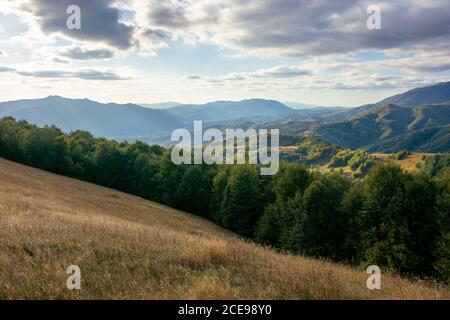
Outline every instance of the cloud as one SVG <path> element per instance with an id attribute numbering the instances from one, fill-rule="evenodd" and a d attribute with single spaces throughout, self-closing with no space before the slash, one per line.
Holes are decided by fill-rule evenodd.
<path id="1" fill-rule="evenodd" d="M 186 79 L 191 80 L 198 80 L 202 79 L 202 77 L 197 75 L 189 75 L 185 77 Z"/>
<path id="2" fill-rule="evenodd" d="M 176 29 L 188 27 L 191 23 L 185 13 L 183 8 L 184 4 L 182 2 L 162 1 L 150 1 L 152 9 L 150 10 L 149 15 L 150 20 L 156 25 L 166 27 L 173 29 Z"/>
<path id="3" fill-rule="evenodd" d="M 52 0 L 29 0 L 22 8 L 36 16 L 38 22 L 43 31 L 49 33 L 59 32 L 71 38 L 79 40 L 99 41 L 120 49 L 127 49 L 133 46 L 133 37 L 134 27 L 121 22 L 119 9 L 112 5 L 116 2 L 112 0 L 60 0 L 56 1 Z M 69 30 L 66 26 L 67 19 L 66 8 L 71 5 L 78 5 L 81 10 L 81 30 Z"/>
<path id="4" fill-rule="evenodd" d="M 278 66 L 269 69 L 265 69 L 261 70 L 251 73 L 249 73 L 250 76 L 257 77 L 265 78 L 269 77 L 280 78 L 290 78 L 309 75 L 311 74 L 311 71 L 297 66 Z"/>
<path id="5" fill-rule="evenodd" d="M 305 62 L 300 66 L 295 65 L 289 66 L 284 65 L 266 69 L 262 69 L 251 72 L 237 72 L 214 76 L 193 75 L 185 77 L 186 80 L 194 80 L 201 88 L 209 88 L 219 86 L 226 86 L 231 90 L 269 91 L 275 89 L 280 90 L 321 89 L 350 90 L 388 90 L 402 88 L 408 89 L 431 84 L 442 81 L 448 81 L 444 73 L 440 78 L 433 75 L 427 76 L 423 74 L 419 78 L 416 74 L 398 73 L 410 69 L 411 58 L 407 58 L 395 60 L 360 62 L 341 62 L 342 57 L 334 56 L 335 60 L 329 65 L 330 58 L 323 56 Z M 424 61 L 433 57 L 428 55 L 419 58 Z M 393 74 L 394 69 L 397 73 Z"/>
<path id="6" fill-rule="evenodd" d="M 44 78 L 52 78 L 56 79 L 61 78 L 76 78 L 86 80 L 125 80 L 130 78 L 121 76 L 116 73 L 112 71 L 105 71 L 94 69 L 84 69 L 75 71 L 67 70 L 48 70 L 26 71 L 21 71 L 13 68 L 5 67 L 0 67 L 0 73 L 3 72 L 13 73 L 17 74 L 21 76 L 29 77 Z"/>
<path id="7" fill-rule="evenodd" d="M 144 28 L 142 32 L 142 36 L 149 38 L 147 39 L 158 40 L 167 40 L 171 39 L 172 35 L 168 32 L 161 29 L 154 29 Z"/>
<path id="8" fill-rule="evenodd" d="M 385 68 L 390 68 L 393 70 L 401 70 L 414 73 L 438 73 L 443 72 L 450 71 L 450 58 L 448 52 L 444 52 L 434 51 L 436 52 L 423 53 L 425 52 L 420 52 L 412 57 L 403 58 L 376 62 L 372 63 L 375 64 L 374 68 L 381 66 Z"/>
<path id="9" fill-rule="evenodd" d="M 17 15 L 10 13 L 4 14 L 6 13 L 1 12 L 1 7 L 0 9 L 0 35 L 3 37 L 7 35 L 8 37 L 21 35 L 27 32 L 29 28 L 25 23 L 23 23 Z M 5 4 L 1 4 L 2 6 Z"/>
<path id="10" fill-rule="evenodd" d="M 0 56 L 6 56 L 6 53 L 4 51 L 0 50 Z"/>
<path id="11" fill-rule="evenodd" d="M 68 60 L 59 58 L 60 57 L 54 57 L 52 60 L 53 62 L 58 63 L 68 64 L 69 62 Z"/>
<path id="12" fill-rule="evenodd" d="M 406 48 L 427 44 L 431 47 L 442 43 L 449 48 L 448 40 L 450 36 L 450 7 L 447 0 L 424 1 L 420 0 L 376 1 L 381 9 L 382 30 L 369 30 L 366 25 L 369 14 L 365 11 L 373 2 L 369 0 L 330 1 L 326 0 L 263 0 L 250 2 L 239 0 L 208 0 L 188 1 L 182 0 L 160 1 L 147 1 L 147 20 L 150 25 L 164 29 L 181 37 L 210 42 L 256 54 L 264 53 L 285 56 L 294 56 L 343 53 L 377 49 L 382 50 L 401 47 Z"/>
<path id="13" fill-rule="evenodd" d="M 374 4 L 372 0 L 352 0 L 340 1 L 318 0 L 260 0 L 251 2 L 239 0 L 134 0 L 130 1 L 118 0 L 29 0 L 25 8 L 35 16 L 42 29 L 46 32 L 58 32 L 77 40 L 99 41 L 120 49 L 137 48 L 141 54 L 153 54 L 157 50 L 168 45 L 172 40 L 181 39 L 187 43 L 203 42 L 237 50 L 241 54 L 260 56 L 264 55 L 288 57 L 300 57 L 311 55 L 345 54 L 363 51 L 402 49 L 418 49 L 428 52 L 436 48 L 450 52 L 450 7 L 447 0 L 400 0 L 396 1 L 378 0 L 375 4 L 381 8 L 381 30 L 369 30 L 366 25 L 369 15 L 366 10 L 369 6 Z M 82 30 L 67 30 L 65 9 L 72 4 L 80 6 L 82 13 Z"/>
<path id="14" fill-rule="evenodd" d="M 1 67 L 0 65 L 0 73 L 12 72 L 16 72 L 16 70 L 12 68 L 6 67 Z"/>
<path id="15" fill-rule="evenodd" d="M 230 73 L 225 75 L 217 76 L 211 76 L 189 75 L 185 77 L 185 79 L 192 80 L 203 80 L 207 82 L 214 83 L 230 82 L 241 81 L 248 81 L 264 79 L 266 80 L 289 79 L 308 76 L 312 74 L 311 71 L 298 66 L 278 66 L 266 69 L 262 69 L 251 72 L 238 72 Z"/>
<path id="16" fill-rule="evenodd" d="M 112 50 L 106 49 L 87 49 L 76 46 L 77 47 L 71 47 L 60 51 L 60 55 L 71 59 L 78 60 L 104 59 L 108 59 L 114 57 L 114 53 Z"/>

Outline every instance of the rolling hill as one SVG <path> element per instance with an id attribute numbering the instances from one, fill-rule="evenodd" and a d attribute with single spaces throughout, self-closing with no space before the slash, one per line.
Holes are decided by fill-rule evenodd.
<path id="1" fill-rule="evenodd" d="M 426 105 L 413 108 L 408 108 L 390 104 L 379 107 L 346 120 L 326 123 L 313 129 L 314 133 L 321 138 L 341 146 L 353 149 L 365 148 L 372 152 L 396 152 L 402 149 L 407 149 L 412 151 L 435 152 L 444 152 L 450 150 L 449 140 L 450 110 L 450 103 L 434 105 Z"/>
<path id="2" fill-rule="evenodd" d="M 205 220 L 134 196 L 38 170 L 0 159 L 0 271 L 0 299 L 233 299 L 450 299 L 448 288 L 433 283 L 415 282 L 383 272 L 382 290 L 368 290 L 366 286 L 367 275 L 364 268 L 358 269 L 318 260 L 284 254 L 247 242 Z M 81 268 L 82 290 L 69 291 L 66 287 L 67 267 L 75 264 Z"/>
<path id="3" fill-rule="evenodd" d="M 85 130 L 90 132 L 96 136 L 101 136 L 111 138 L 126 139 L 169 132 L 182 126 L 182 122 L 175 116 L 164 110 L 154 110 L 131 104 L 122 105 L 113 103 L 105 104 L 86 99 L 69 99 L 57 96 L 50 96 L 44 99 L 22 100 L 0 103 L 0 118 L 6 116 L 11 116 L 19 120 L 26 120 L 31 123 L 41 126 L 48 125 L 54 125 L 66 132 L 78 130 Z"/>

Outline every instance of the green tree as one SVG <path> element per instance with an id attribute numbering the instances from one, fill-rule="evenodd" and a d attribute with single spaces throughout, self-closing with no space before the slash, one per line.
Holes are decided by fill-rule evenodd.
<path id="1" fill-rule="evenodd" d="M 114 141 L 101 140 L 97 145 L 94 155 L 95 177 L 96 182 L 102 185 L 113 188 L 119 188 L 122 184 L 122 179 L 127 178 L 122 175 L 123 171 L 126 166 L 126 158 L 118 143 Z"/>
<path id="2" fill-rule="evenodd" d="M 156 196 L 159 202 L 163 203 L 170 206 L 176 206 L 175 194 L 179 183 L 183 180 L 184 173 L 188 166 L 186 165 L 176 165 L 172 162 L 171 157 L 171 153 L 168 149 L 161 158 L 159 165 L 159 169 L 156 177 L 157 187 L 155 191 Z"/>
<path id="3" fill-rule="evenodd" d="M 93 157 L 96 147 L 97 140 L 88 132 L 84 131 L 76 131 L 66 136 L 66 142 L 68 146 L 68 150 L 72 163 L 71 175 L 77 178 L 86 180 L 93 181 L 95 169 L 94 171 Z"/>
<path id="4" fill-rule="evenodd" d="M 359 255 L 361 248 L 362 239 L 361 234 L 364 204 L 365 206 L 366 196 L 363 183 L 359 182 L 354 184 L 343 196 L 341 207 L 342 216 L 345 238 L 340 249 L 340 255 L 342 259 L 350 262 L 357 263 L 362 259 Z"/>
<path id="5" fill-rule="evenodd" d="M 221 214 L 221 209 L 223 201 L 225 194 L 225 190 L 227 186 L 229 177 L 231 173 L 231 166 L 227 165 L 219 165 L 217 171 L 212 183 L 210 205 L 211 215 L 211 219 L 215 222 L 222 225 L 223 222 Z"/>
<path id="6" fill-rule="evenodd" d="M 253 237 L 256 224 L 263 212 L 263 206 L 260 196 L 261 188 L 259 178 L 259 173 L 255 166 L 245 165 L 235 165 L 232 170 L 225 190 L 224 197 L 221 209 L 222 224 L 227 228 L 240 234 L 249 237 Z"/>
<path id="7" fill-rule="evenodd" d="M 403 273 L 420 274 L 426 274 L 430 272 L 433 259 L 432 255 L 436 244 L 439 228 L 439 220 L 435 210 L 435 187 L 431 180 L 425 175 L 410 174 L 403 171 L 399 166 L 392 164 L 379 165 L 379 166 L 372 170 L 367 179 L 367 199 L 364 210 L 362 229 L 363 248 L 362 252 L 365 262 L 394 269 Z"/>
<path id="8" fill-rule="evenodd" d="M 445 172 L 444 170 L 441 175 L 436 179 L 438 191 L 436 206 L 439 224 L 439 231 L 438 242 L 435 251 L 435 262 L 433 266 L 436 271 L 437 277 L 450 284 L 450 171 L 448 168 Z"/>
<path id="9" fill-rule="evenodd" d="M 20 160 L 22 157 L 22 151 L 21 138 L 19 130 L 19 126 L 16 122 L 14 118 L 6 117 L 0 120 L 0 156 L 12 160 Z"/>
<path id="10" fill-rule="evenodd" d="M 212 185 L 213 173 L 214 173 L 212 169 L 205 166 L 194 165 L 189 167 L 185 172 L 181 180 L 175 193 L 175 206 L 180 209 L 193 213 L 197 215 L 209 218 L 210 216 L 209 210 L 210 196 L 210 192 Z"/>
<path id="11" fill-rule="evenodd" d="M 40 128 L 34 127 L 28 131 L 25 140 L 25 155 L 27 163 L 45 170 L 51 171 L 64 174 L 70 172 L 71 162 L 68 154 L 68 150 L 63 133 L 55 127 L 48 127 Z"/>
<path id="12" fill-rule="evenodd" d="M 302 198 L 304 191 L 312 180 L 311 176 L 303 166 L 299 164 L 282 163 L 279 171 L 273 179 L 273 186 L 275 202 L 268 205 L 262 217 L 257 226 L 256 233 L 256 240 L 261 243 L 295 251 L 299 251 L 298 222 L 303 212 L 302 207 Z"/>
<path id="13" fill-rule="evenodd" d="M 340 253 L 345 237 L 345 232 L 346 228 L 344 218 L 341 208 L 341 204 L 344 194 L 350 187 L 350 182 L 346 179 L 336 174 L 322 177 L 311 183 L 304 193 L 303 202 L 304 215 L 300 222 L 300 240 L 300 248 L 302 253 L 318 257 L 329 257 L 337 259 L 341 258 Z"/>

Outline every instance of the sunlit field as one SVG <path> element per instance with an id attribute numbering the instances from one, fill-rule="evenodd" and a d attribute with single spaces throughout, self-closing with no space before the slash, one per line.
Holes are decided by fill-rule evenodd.
<path id="1" fill-rule="evenodd" d="M 133 196 L 31 168 L 0 159 L 0 299 L 264 299 L 450 299 L 449 288 L 432 282 L 407 280 L 398 276 L 382 273 L 382 290 L 368 290 L 366 285 L 367 275 L 364 267 L 353 268 L 324 261 L 285 254 L 247 242 L 203 219 Z M 81 267 L 82 290 L 68 290 L 66 268 L 72 264 Z"/>

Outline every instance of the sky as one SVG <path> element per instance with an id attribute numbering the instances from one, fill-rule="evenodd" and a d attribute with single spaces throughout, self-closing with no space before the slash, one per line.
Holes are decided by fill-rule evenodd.
<path id="1" fill-rule="evenodd" d="M 357 106 L 378 101 L 391 95 L 414 88 L 450 80 L 450 6 L 448 0 L 405 0 L 389 1 L 345 0 L 339 1 L 317 0 L 44 0 L 0 0 L 0 101 L 45 97 L 51 95 L 59 95 L 70 98 L 87 98 L 102 102 L 133 103 L 153 103 L 171 101 L 183 103 L 203 103 L 216 100 L 238 100 L 252 98 L 261 98 L 328 106 Z M 67 28 L 67 21 L 73 17 L 66 9 L 73 4 L 80 8 L 80 29 Z M 380 28 L 368 28 L 367 22 L 378 17 L 372 9 L 374 5 L 379 8 Z"/>

